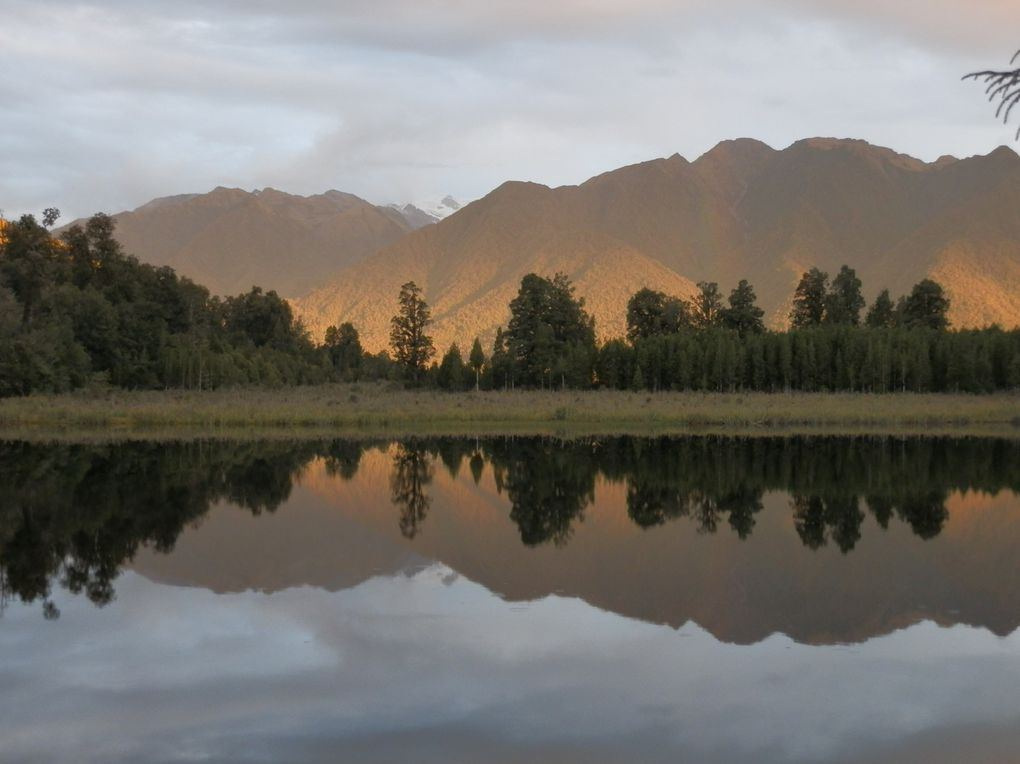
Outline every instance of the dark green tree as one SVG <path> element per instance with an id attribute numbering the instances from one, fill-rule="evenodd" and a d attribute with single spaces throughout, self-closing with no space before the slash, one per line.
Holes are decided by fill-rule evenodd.
<path id="1" fill-rule="evenodd" d="M 557 273 L 551 280 L 531 273 L 523 277 L 518 295 L 510 302 L 511 317 L 506 334 L 507 346 L 514 369 L 514 375 L 522 384 L 540 386 L 558 384 L 582 387 L 590 385 L 595 356 L 595 338 L 594 321 L 584 309 L 584 298 L 574 298 L 574 288 L 565 274 Z"/>
<path id="2" fill-rule="evenodd" d="M 364 353 L 357 330 L 351 323 L 345 322 L 337 326 L 331 326 L 326 329 L 324 346 L 336 374 L 345 381 L 354 381 L 358 379 Z"/>
<path id="3" fill-rule="evenodd" d="M 806 328 L 820 325 L 824 321 L 828 288 L 828 275 L 817 268 L 813 268 L 803 274 L 794 294 L 790 317 L 791 325 L 795 328 Z"/>
<path id="4" fill-rule="evenodd" d="M 454 342 L 443 356 L 439 366 L 437 380 L 439 387 L 445 390 L 456 391 L 465 389 L 466 369 L 459 346 Z"/>
<path id="5" fill-rule="evenodd" d="M 925 279 L 914 286 L 910 294 L 903 302 L 899 319 L 906 328 L 926 328 L 938 330 L 945 330 L 948 326 L 948 314 L 950 302 L 941 285 L 930 279 Z"/>
<path id="6" fill-rule="evenodd" d="M 675 333 L 689 323 L 689 307 L 685 301 L 648 288 L 643 288 L 634 294 L 627 303 L 627 338 L 632 342 L 654 336 Z"/>
<path id="7" fill-rule="evenodd" d="M 729 295 L 729 307 L 721 311 L 721 322 L 724 327 L 737 331 L 741 336 L 764 331 L 764 325 L 763 320 L 764 312 L 756 303 L 756 295 L 752 286 L 745 280 L 741 280 Z"/>
<path id="8" fill-rule="evenodd" d="M 51 283 L 57 252 L 54 241 L 45 227 L 37 222 L 33 215 L 24 215 L 17 221 L 7 225 L 0 250 L 0 278 L 13 291 L 21 306 L 21 327 L 26 330 L 31 324 L 33 316 L 47 286 Z"/>
<path id="9" fill-rule="evenodd" d="M 716 282 L 707 282 L 703 281 L 698 283 L 698 292 L 694 297 L 691 304 L 691 322 L 694 327 L 700 329 L 707 329 L 719 326 L 723 307 L 723 299 Z"/>
<path id="10" fill-rule="evenodd" d="M 514 388 L 513 367 L 513 360 L 510 355 L 507 337 L 502 327 L 498 327 L 492 349 L 491 366 L 493 381 L 491 386 L 496 387 L 502 386 L 505 391 Z"/>
<path id="11" fill-rule="evenodd" d="M 257 348 L 268 347 L 283 351 L 293 350 L 298 344 L 308 344 L 307 335 L 295 318 L 289 303 L 273 291 L 265 292 L 259 287 L 253 287 L 249 292 L 224 300 L 223 319 L 226 330 L 237 338 L 245 339 Z"/>
<path id="12" fill-rule="evenodd" d="M 896 317 L 896 313 L 894 304 L 890 296 L 888 289 L 883 289 L 878 295 L 872 304 L 867 313 L 865 320 L 866 325 L 871 328 L 889 328 L 894 325 Z"/>
<path id="13" fill-rule="evenodd" d="M 398 300 L 399 304 L 399 311 L 391 320 L 390 344 L 396 361 L 402 370 L 405 379 L 415 384 L 420 382 L 429 362 L 436 353 L 432 338 L 426 331 L 431 322 L 431 312 L 426 302 L 421 296 L 421 289 L 412 281 L 404 284 L 401 288 Z"/>
<path id="14" fill-rule="evenodd" d="M 480 387 L 480 381 L 481 373 L 486 361 L 485 355 L 479 338 L 476 337 L 470 351 L 468 363 L 475 375 L 475 390 L 478 391 Z"/>
<path id="15" fill-rule="evenodd" d="M 843 264 L 837 275 L 833 278 L 829 292 L 826 298 L 824 322 L 828 324 L 856 326 L 860 324 L 860 314 L 866 304 L 861 292 L 862 286 L 861 280 L 857 276 L 855 270 Z"/>

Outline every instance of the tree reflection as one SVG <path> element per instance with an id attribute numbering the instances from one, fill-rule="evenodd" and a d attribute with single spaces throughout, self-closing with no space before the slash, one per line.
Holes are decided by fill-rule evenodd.
<path id="1" fill-rule="evenodd" d="M 896 509 L 900 519 L 909 524 L 914 533 L 923 539 L 932 539 L 940 533 L 949 515 L 945 502 L 947 496 L 944 491 L 931 491 L 905 497 Z"/>
<path id="2" fill-rule="evenodd" d="M 325 469 L 328 475 L 346 481 L 352 480 L 357 473 L 365 447 L 363 443 L 352 440 L 334 440 L 328 444 L 323 455 Z"/>
<path id="3" fill-rule="evenodd" d="M 862 543 L 866 507 L 882 530 L 901 522 L 922 540 L 936 537 L 948 521 L 947 499 L 953 491 L 1020 491 L 1020 440 L 858 437 L 743 438 L 691 437 L 554 439 L 549 437 L 437 438 L 373 444 L 391 450 L 390 499 L 399 508 L 399 532 L 411 540 L 420 534 L 432 507 L 428 489 L 440 464 L 451 480 L 479 484 L 488 463 L 496 490 L 510 500 L 509 514 L 524 545 L 566 545 L 594 499 L 599 481 L 624 486 L 627 515 L 639 528 L 671 533 L 685 526 L 701 534 L 732 533 L 743 540 L 752 538 L 768 492 L 788 493 L 795 531 L 808 550 L 833 545 L 846 555 Z M 52 586 L 58 585 L 101 606 L 114 600 L 117 573 L 143 547 L 169 553 L 183 528 L 199 519 L 217 502 L 228 501 L 256 514 L 274 512 L 290 495 L 295 481 L 313 460 L 321 459 L 326 475 L 344 481 L 355 479 L 368 443 L 347 439 L 318 442 L 139 442 L 98 445 L 0 442 L 0 611 L 9 599 L 40 603 L 45 617 L 58 617 Z"/>
<path id="4" fill-rule="evenodd" d="M 594 486 L 598 463 L 593 444 L 585 441 L 565 441 L 542 438 L 497 441 L 491 444 L 490 457 L 498 474 L 497 485 L 500 491 L 505 490 L 511 502 L 510 518 L 516 523 L 523 543 L 528 546 L 536 546 L 550 541 L 557 546 L 565 545 L 571 537 L 573 522 L 583 519 L 583 510 L 594 498 Z"/>
<path id="5" fill-rule="evenodd" d="M 47 618 L 60 614 L 50 600 L 53 581 L 101 606 L 115 599 L 113 583 L 122 567 L 143 545 L 169 553 L 184 526 L 202 516 L 215 501 L 229 500 L 253 512 L 272 511 L 290 495 L 293 477 L 315 454 L 315 445 L 204 442 L 180 443 L 130 443 L 101 446 L 69 445 L 38 445 L 0 442 L 0 564 L 5 598 L 13 596 L 25 602 L 41 601 Z"/>
<path id="6" fill-rule="evenodd" d="M 831 538 L 843 554 L 850 552 L 861 538 L 861 528 L 865 515 L 860 509 L 859 498 L 854 495 L 807 496 L 795 495 L 791 503 L 794 513 L 795 528 L 804 545 L 811 549 L 817 549 L 826 545 Z"/>
<path id="7" fill-rule="evenodd" d="M 400 510 L 399 525 L 402 535 L 410 540 L 418 534 L 430 508 L 431 500 L 425 492 L 425 487 L 431 483 L 433 476 L 432 461 L 424 445 L 413 441 L 409 443 L 398 445 L 394 456 L 390 484 L 392 501 Z"/>

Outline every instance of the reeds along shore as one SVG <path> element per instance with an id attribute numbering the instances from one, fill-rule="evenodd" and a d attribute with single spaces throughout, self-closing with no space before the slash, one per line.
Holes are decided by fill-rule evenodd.
<path id="1" fill-rule="evenodd" d="M 484 432 L 622 432 L 715 430 L 899 432 L 922 433 L 997 433 L 1020 437 L 1020 395 L 1008 393 L 990 395 L 787 393 L 727 393 L 590 391 L 444 392 L 401 389 L 388 384 L 331 384 L 274 390 L 237 388 L 205 392 L 108 390 L 59 395 L 40 395 L 0 400 L 0 437 L 14 437 L 33 432 L 187 431 L 192 434 L 241 432 L 252 429 L 277 431 L 377 433 Z"/>

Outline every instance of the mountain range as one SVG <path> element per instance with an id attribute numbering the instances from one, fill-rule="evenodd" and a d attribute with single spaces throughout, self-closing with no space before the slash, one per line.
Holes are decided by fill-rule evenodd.
<path id="1" fill-rule="evenodd" d="M 208 193 L 162 197 L 134 210 L 116 214 L 116 236 L 126 250 L 143 261 L 171 267 L 221 295 L 237 294 L 258 285 L 287 297 L 300 297 L 336 274 L 422 226 L 437 222 L 439 217 L 412 206 L 376 206 L 356 196 L 334 190 L 306 197 L 267 188 L 253 191 L 219 187 Z"/>
<path id="2" fill-rule="evenodd" d="M 415 206 L 378 207 L 336 190 L 305 199 L 269 189 L 254 193 L 220 188 L 207 195 L 164 198 L 117 218 L 120 241 L 143 260 L 172 265 L 218 292 L 238 292 L 256 283 L 292 298 L 296 310 L 317 337 L 331 324 L 352 320 L 369 350 L 384 349 L 400 285 L 414 279 L 433 309 L 435 343 L 441 351 L 453 341 L 468 345 L 476 335 L 487 341 L 508 318 L 508 306 L 524 273 L 568 273 L 594 316 L 601 337 L 623 334 L 627 298 L 643 286 L 682 296 L 692 295 L 699 280 L 718 281 L 726 294 L 742 277 L 752 282 L 770 325 L 783 326 L 799 275 L 814 265 L 833 274 L 844 262 L 857 270 L 869 301 L 883 287 L 898 295 L 926 276 L 939 280 L 952 297 L 951 322 L 959 327 L 1020 324 L 1020 156 L 1004 146 L 985 156 L 926 162 L 857 140 L 814 138 L 777 150 L 752 139 L 725 141 L 692 162 L 678 155 L 616 169 L 574 186 L 551 187 L 512 180 L 442 219 Z"/>

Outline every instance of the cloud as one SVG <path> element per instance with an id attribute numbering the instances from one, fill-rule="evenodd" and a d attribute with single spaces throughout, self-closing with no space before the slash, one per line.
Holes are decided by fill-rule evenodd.
<path id="1" fill-rule="evenodd" d="M 781 146 L 811 134 L 859 136 L 925 157 L 983 152 L 1009 139 L 973 84 L 958 81 L 967 69 L 1009 59 L 1011 3 L 908 0 L 902 3 L 789 0 L 713 2 L 566 0 L 554 3 L 379 0 L 371 4 L 294 0 L 283 13 L 277 3 L 126 0 L 92 3 L 10 1 L 0 31 L 0 67 L 21 75 L 0 81 L 4 115 L 0 125 L 0 207 L 13 214 L 56 204 L 72 215 L 130 208 L 159 195 L 206 190 L 216 185 L 272 186 L 306 194 L 334 186 L 380 202 L 446 194 L 472 199 L 511 177 L 555 184 L 578 182 L 614 166 L 678 152 L 693 157 L 723 138 L 747 135 Z"/>

